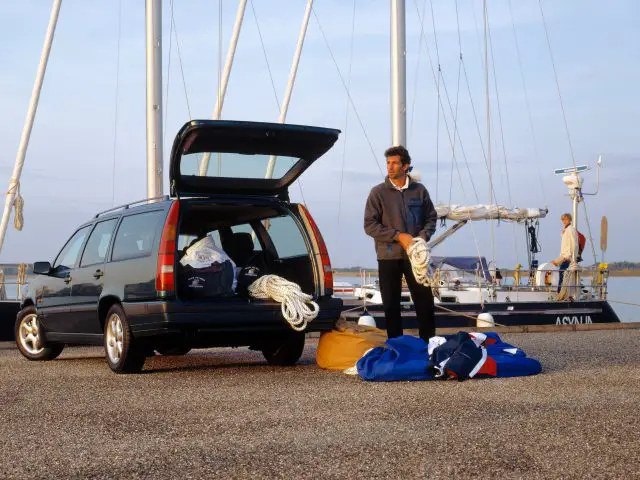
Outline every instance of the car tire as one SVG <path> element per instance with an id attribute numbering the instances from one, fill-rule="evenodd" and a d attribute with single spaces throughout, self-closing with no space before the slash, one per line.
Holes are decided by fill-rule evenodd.
<path id="1" fill-rule="evenodd" d="M 140 346 L 136 345 L 135 339 L 131 333 L 129 324 L 125 313 L 121 305 L 115 304 L 108 310 L 104 328 L 104 344 L 107 362 L 112 371 L 119 373 L 133 373 L 141 371 L 145 361 L 145 350 Z"/>
<path id="2" fill-rule="evenodd" d="M 303 352 L 305 343 L 305 336 L 303 332 L 291 331 L 274 339 L 261 349 L 265 358 L 270 365 L 281 366 L 287 366 L 294 365 L 300 358 Z"/>
<path id="3" fill-rule="evenodd" d="M 21 310 L 17 315 L 14 330 L 17 347 L 22 355 L 26 358 L 33 361 L 46 361 L 55 359 L 61 354 L 64 348 L 64 344 L 48 343 L 44 340 L 39 321 L 37 317 L 37 312 L 35 306 L 28 306 Z"/>
<path id="4" fill-rule="evenodd" d="M 191 351 L 191 347 L 185 346 L 174 346 L 172 347 L 164 347 L 156 348 L 155 351 L 160 354 L 164 356 L 180 356 L 185 355 Z"/>

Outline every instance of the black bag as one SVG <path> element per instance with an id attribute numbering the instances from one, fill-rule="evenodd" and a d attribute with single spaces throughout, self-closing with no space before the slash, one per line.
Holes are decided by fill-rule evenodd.
<path id="1" fill-rule="evenodd" d="M 194 268 L 189 265 L 179 265 L 178 272 L 178 282 L 181 294 L 189 298 L 206 298 L 233 295 L 234 269 L 230 261 L 220 263 L 216 262 L 208 267 L 202 268 Z"/>
<path id="2" fill-rule="evenodd" d="M 264 275 L 264 274 L 260 268 L 256 266 L 246 266 L 240 270 L 237 280 L 237 285 L 236 290 L 239 295 L 249 296 L 248 288 L 253 282 L 259 278 Z"/>

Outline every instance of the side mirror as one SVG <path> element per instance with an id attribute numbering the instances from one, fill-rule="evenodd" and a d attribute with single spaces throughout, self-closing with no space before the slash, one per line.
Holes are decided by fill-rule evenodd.
<path id="1" fill-rule="evenodd" d="M 33 266 L 33 273 L 37 275 L 48 275 L 51 271 L 51 264 L 48 262 L 35 262 Z"/>

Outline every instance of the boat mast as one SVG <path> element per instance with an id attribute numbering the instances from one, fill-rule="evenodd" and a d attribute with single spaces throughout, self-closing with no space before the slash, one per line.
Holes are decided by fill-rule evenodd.
<path id="1" fill-rule="evenodd" d="M 147 142 L 146 146 L 147 156 L 147 198 L 155 198 L 163 195 L 163 184 L 162 180 L 163 166 L 162 119 L 162 0 L 146 0 L 146 8 L 145 12 L 146 22 L 146 118 Z"/>
<path id="2" fill-rule="evenodd" d="M 22 170 L 24 163 L 37 108 L 46 70 L 52 43 L 54 36 L 62 0 L 54 0 L 39 64 L 35 82 L 32 92 L 27 114 L 21 137 L 14 168 L 6 196 L 4 209 L 2 219 L 0 225 L 0 250 L 2 249 L 10 216 L 19 188 L 19 184 Z"/>
<path id="3" fill-rule="evenodd" d="M 306 34 L 310 16 L 313 5 L 313 0 L 308 0 L 303 19 L 291 67 L 290 69 L 288 81 L 281 107 L 278 123 L 284 123 L 287 115 L 288 109 L 294 86 L 298 68 Z M 272 155 L 269 160 L 266 171 L 265 178 L 269 179 L 273 177 L 273 173 L 276 161 L 276 156 Z"/>
<path id="4" fill-rule="evenodd" d="M 235 55 L 237 45 L 244 17 L 247 0 L 240 0 L 239 3 L 233 28 L 231 39 L 221 78 L 220 84 L 214 109 L 212 119 L 216 120 L 220 119 L 226 93 L 228 83 Z M 199 166 L 199 176 L 206 176 L 209 166 L 211 152 L 205 152 Z M 221 166 L 220 163 L 221 159 L 219 156 L 218 161 L 218 169 L 220 170 Z"/>
<path id="5" fill-rule="evenodd" d="M 406 47 L 405 14 L 405 0 L 391 0 L 391 39 L 390 48 L 391 70 L 391 111 L 392 145 L 395 146 L 401 145 L 406 147 Z"/>

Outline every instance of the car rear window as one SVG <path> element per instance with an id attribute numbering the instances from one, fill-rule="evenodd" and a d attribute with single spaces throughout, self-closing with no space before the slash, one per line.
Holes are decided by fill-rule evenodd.
<path id="1" fill-rule="evenodd" d="M 159 229 L 159 223 L 164 219 L 164 211 L 155 211 L 131 215 L 123 218 L 117 232 L 113 248 L 112 261 L 122 260 L 147 256 L 151 254 L 155 240 L 156 235 Z"/>

